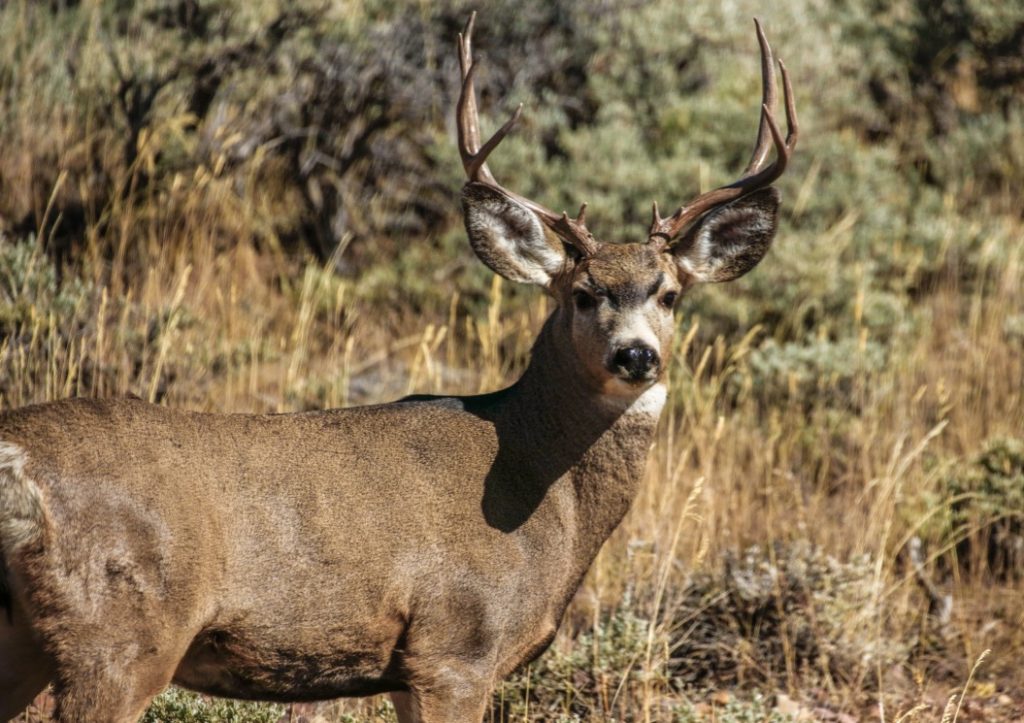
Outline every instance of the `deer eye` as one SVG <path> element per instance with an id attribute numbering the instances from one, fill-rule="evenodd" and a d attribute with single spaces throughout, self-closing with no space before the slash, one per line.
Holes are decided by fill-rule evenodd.
<path id="1" fill-rule="evenodd" d="M 598 302 L 595 296 L 581 289 L 578 289 L 573 292 L 573 298 L 576 308 L 580 310 L 589 310 L 594 308 Z"/>
<path id="2" fill-rule="evenodd" d="M 591 294 L 583 290 L 578 289 L 573 292 L 573 298 L 576 308 L 580 310 L 588 310 L 594 308 L 597 302 L 596 298 Z"/>
<path id="3" fill-rule="evenodd" d="M 664 307 L 669 309 L 673 308 L 675 304 L 678 297 L 678 293 L 674 291 L 669 291 L 660 298 L 660 302 Z"/>

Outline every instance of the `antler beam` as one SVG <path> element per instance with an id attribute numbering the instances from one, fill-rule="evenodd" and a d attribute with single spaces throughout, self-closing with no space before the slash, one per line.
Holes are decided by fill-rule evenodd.
<path id="1" fill-rule="evenodd" d="M 761 51 L 763 93 L 758 134 L 750 160 L 740 179 L 730 184 L 702 194 L 676 211 L 670 218 L 660 218 L 656 202 L 653 208 L 653 216 L 648 239 L 669 243 L 694 221 L 709 211 L 754 191 L 768 186 L 783 174 L 798 140 L 799 128 L 791 85 L 784 63 L 778 59 L 783 84 L 788 132 L 784 140 L 774 117 L 777 101 L 777 94 L 773 55 L 760 23 L 755 19 L 756 32 Z M 776 162 L 764 167 L 773 146 L 776 152 Z"/>
<path id="2" fill-rule="evenodd" d="M 522 109 L 521 104 L 507 122 L 482 144 L 473 78 L 477 65 L 472 58 L 471 38 L 476 14 L 474 11 L 458 41 L 462 83 L 460 95 L 456 109 L 459 152 L 469 181 L 488 185 L 514 199 L 534 212 L 544 224 L 564 241 L 574 247 L 584 255 L 589 256 L 597 251 L 597 243 L 585 225 L 585 215 L 586 203 L 582 205 L 579 214 L 572 220 L 565 212 L 559 214 L 500 185 L 486 163 L 487 158 L 513 127 L 520 117 Z"/>

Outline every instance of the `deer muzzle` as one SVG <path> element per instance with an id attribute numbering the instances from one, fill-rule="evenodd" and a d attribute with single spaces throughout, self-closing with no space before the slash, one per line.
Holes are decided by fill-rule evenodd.
<path id="1" fill-rule="evenodd" d="M 613 353 L 608 365 L 610 371 L 621 379 L 632 382 L 639 382 L 650 381 L 656 377 L 660 367 L 660 359 L 657 351 L 646 344 L 637 342 L 618 349 Z"/>

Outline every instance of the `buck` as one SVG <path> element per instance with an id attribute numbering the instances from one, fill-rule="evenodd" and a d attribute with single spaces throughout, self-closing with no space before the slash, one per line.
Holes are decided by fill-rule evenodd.
<path id="1" fill-rule="evenodd" d="M 469 397 L 417 396 L 382 405 L 297 414 L 225 415 L 177 411 L 135 400 L 69 400 L 13 410 L 0 416 L 0 719 L 15 715 L 52 682 L 60 721 L 134 721 L 168 683 L 218 696 L 293 702 L 390 692 L 401 722 L 482 721 L 496 681 L 545 651 L 589 565 L 632 504 L 666 395 L 665 370 L 674 330 L 673 312 L 680 294 L 696 283 L 729 281 L 747 272 L 763 258 L 774 236 L 780 195 L 769 185 L 784 172 L 799 132 L 790 85 L 780 61 L 788 129 L 784 139 L 773 116 L 777 102 L 775 61 L 759 24 L 763 96 L 756 146 L 741 180 L 698 196 L 666 219 L 655 210 L 646 238 L 637 243 L 601 244 L 585 226 L 585 205 L 574 220 L 500 186 L 485 162 L 522 110 L 482 144 L 475 100 L 471 18 L 458 43 L 462 83 L 457 109 L 458 146 L 468 180 L 461 194 L 468 237 L 476 256 L 504 279 L 538 285 L 556 301 L 520 380 L 500 391 Z"/>

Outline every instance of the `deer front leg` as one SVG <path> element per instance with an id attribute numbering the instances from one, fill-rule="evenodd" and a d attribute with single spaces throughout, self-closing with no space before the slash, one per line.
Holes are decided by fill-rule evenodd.
<path id="1" fill-rule="evenodd" d="M 434 688 L 424 691 L 402 692 L 394 692 L 389 695 L 395 707 L 399 723 L 478 723 L 483 720 L 490 697 L 490 686 L 471 683 L 464 681 L 460 684 Z"/>
<path id="2" fill-rule="evenodd" d="M 389 693 L 389 696 L 395 709 L 399 723 L 416 723 L 419 719 L 418 707 L 412 693 L 407 691 L 397 692 L 398 691 Z"/>
<path id="3" fill-rule="evenodd" d="M 177 663 L 177 656 L 160 656 L 143 659 L 136 657 L 126 659 L 123 664 L 84 664 L 79 660 L 59 668 L 55 687 L 56 719 L 62 723 L 136 723 L 145 711 L 155 696 L 169 684 Z M 101 659 L 102 651 L 97 650 L 94 659 Z"/>
<path id="4" fill-rule="evenodd" d="M 83 721 L 89 721 L 97 723 L 136 723 L 145 711 L 155 694 L 153 691 L 144 692 L 136 690 L 132 685 L 125 686 L 121 681 L 104 679 L 100 680 L 86 680 L 58 690 L 55 719 L 61 723 L 77 723 Z"/>
<path id="5" fill-rule="evenodd" d="M 173 631 L 152 632 L 154 625 L 142 617 L 134 617 L 108 599 L 108 606 L 90 620 L 67 614 L 46 633 L 53 653 L 55 669 L 54 695 L 56 702 L 56 720 L 66 723 L 136 723 L 155 696 L 169 684 L 187 646 L 187 639 Z"/>
<path id="6" fill-rule="evenodd" d="M 23 711 L 38 693 L 42 691 L 53 677 L 53 662 L 43 651 L 27 626 L 27 617 L 23 609 L 16 604 L 9 612 L 0 607 L 0 721 L 7 721 Z"/>
<path id="7" fill-rule="evenodd" d="M 420 723 L 477 723 L 483 721 L 489 697 L 489 692 L 474 691 L 472 695 L 455 698 L 446 693 L 438 695 L 429 693 L 421 702 Z"/>
<path id="8" fill-rule="evenodd" d="M 449 652 L 429 654 L 423 651 L 404 660 L 409 691 L 390 693 L 400 723 L 481 723 L 489 703 L 495 676 L 493 656 L 482 650 L 469 651 L 463 647 L 463 655 L 453 655 Z"/>

